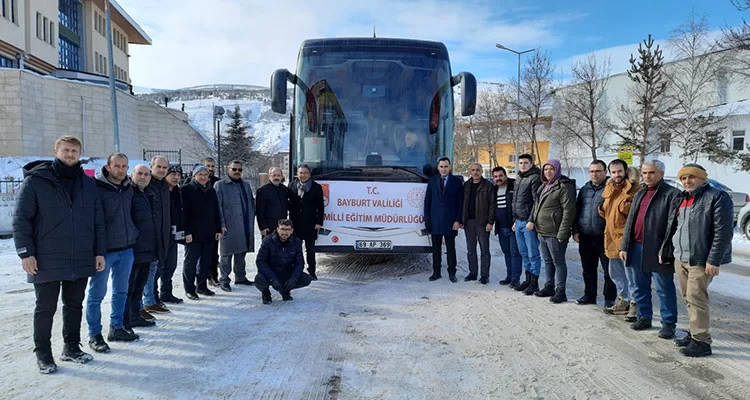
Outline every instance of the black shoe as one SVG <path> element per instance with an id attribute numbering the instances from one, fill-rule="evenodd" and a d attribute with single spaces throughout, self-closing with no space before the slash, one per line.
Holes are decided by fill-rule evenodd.
<path id="1" fill-rule="evenodd" d="M 454 274 L 450 274 L 449 277 L 450 282 L 455 283 L 458 281 L 456 275 Z"/>
<path id="2" fill-rule="evenodd" d="M 535 296 L 540 297 L 550 297 L 554 295 L 555 295 L 555 291 L 554 286 L 548 285 L 544 285 L 546 286 L 542 289 L 535 292 L 534 293 Z"/>
<path id="3" fill-rule="evenodd" d="M 138 317 L 139 318 L 131 319 L 130 324 L 131 327 L 152 327 L 156 325 L 156 322 L 154 321 L 145 320 L 145 319 Z"/>
<path id="4" fill-rule="evenodd" d="M 690 357 L 702 357 L 707 356 L 712 354 L 711 345 L 705 342 L 697 341 L 693 339 L 690 344 L 685 347 L 680 349 L 680 352 L 684 355 Z"/>
<path id="5" fill-rule="evenodd" d="M 89 339 L 89 347 L 94 351 L 98 353 L 107 353 L 110 351 L 110 347 L 108 345 L 104 340 L 101 333 L 94 336 Z"/>
<path id="6" fill-rule="evenodd" d="M 689 331 L 685 337 L 676 339 L 672 342 L 678 347 L 685 347 L 689 345 L 692 341 L 693 340 L 691 335 Z"/>
<path id="7" fill-rule="evenodd" d="M 576 304 L 581 305 L 583 305 L 596 304 L 596 298 L 592 298 L 587 295 L 583 295 L 583 296 L 576 300 Z"/>
<path id="8" fill-rule="evenodd" d="M 161 300 L 166 303 L 179 304 L 183 303 L 183 299 L 178 298 L 174 296 L 171 294 L 165 296 L 161 296 Z"/>
<path id="9" fill-rule="evenodd" d="M 282 300 L 285 301 L 290 301 L 294 300 L 292 296 L 291 296 L 289 292 L 282 292 Z"/>
<path id="10" fill-rule="evenodd" d="M 637 321 L 638 319 L 637 317 L 633 316 L 626 316 L 624 319 L 625 322 L 633 323 Z"/>
<path id="11" fill-rule="evenodd" d="M 511 282 L 511 280 L 510 276 L 509 276 L 504 279 L 500 281 L 499 280 L 499 284 L 505 286 L 505 285 L 509 285 Z"/>
<path id="12" fill-rule="evenodd" d="M 66 361 L 84 364 L 92 360 L 93 360 L 93 355 L 83 352 L 80 348 L 80 344 L 76 343 L 70 344 L 66 343 L 64 346 L 63 351 L 60 358 L 61 361 Z"/>
<path id="13" fill-rule="evenodd" d="M 132 335 L 137 335 L 133 330 L 131 327 L 124 327 L 123 329 L 127 332 Z"/>
<path id="14" fill-rule="evenodd" d="M 675 325 L 671 324 L 664 324 L 658 333 L 658 337 L 659 337 L 663 339 L 673 339 L 675 336 Z"/>
<path id="15" fill-rule="evenodd" d="M 631 329 L 638 331 L 650 329 L 652 327 L 652 323 L 650 319 L 642 317 L 638 317 L 636 321 L 632 324 L 631 325 Z"/>
<path id="16" fill-rule="evenodd" d="M 232 291 L 231 287 L 229 283 L 221 283 L 220 285 L 220 289 L 226 292 L 230 292 Z"/>
<path id="17" fill-rule="evenodd" d="M 123 328 L 115 328 L 111 326 L 109 331 L 107 340 L 114 342 L 130 342 L 138 340 L 139 336 L 135 333 L 131 334 Z M 131 326 L 136 326 L 138 325 L 131 324 Z M 155 322 L 151 322 L 151 323 L 155 325 Z"/>
<path id="18" fill-rule="evenodd" d="M 53 373 L 57 371 L 57 366 L 51 353 L 52 352 L 47 352 L 37 351 L 36 353 L 37 359 L 37 363 L 39 372 L 43 374 L 49 374 Z"/>
<path id="19" fill-rule="evenodd" d="M 199 300 L 199 296 L 194 292 L 186 292 L 186 297 L 191 300 Z"/>
<path id="20" fill-rule="evenodd" d="M 565 291 L 565 289 L 556 289 L 554 295 L 550 297 L 550 301 L 555 304 L 558 304 L 563 303 L 568 301 Z"/>
<path id="21" fill-rule="evenodd" d="M 237 281 L 235 281 L 235 285 L 239 285 L 252 286 L 254 285 L 254 282 L 246 279 L 245 280 Z"/>
<path id="22" fill-rule="evenodd" d="M 434 273 L 427 279 L 430 281 L 434 281 L 442 278 L 441 274 L 435 273 Z"/>
<path id="23" fill-rule="evenodd" d="M 511 281 L 508 286 L 512 289 L 517 290 L 517 289 L 520 285 L 521 284 L 520 281 Z"/>
<path id="24" fill-rule="evenodd" d="M 214 287 L 218 287 L 219 285 L 218 279 L 213 277 L 210 277 L 207 281 L 208 284 Z"/>
<path id="25" fill-rule="evenodd" d="M 308 268 L 308 274 L 314 282 L 318 280 L 318 278 L 314 270 L 309 270 Z"/>
<path id="26" fill-rule="evenodd" d="M 469 281 L 475 281 L 477 280 L 477 276 L 473 274 L 468 274 L 464 279 L 464 281 L 468 282 Z"/>
<path id="27" fill-rule="evenodd" d="M 485 285 L 488 284 L 488 277 L 481 277 L 479 281 L 480 283 Z"/>
<path id="28" fill-rule="evenodd" d="M 198 288 L 196 291 L 197 294 L 200 294 L 206 296 L 214 296 L 215 294 L 215 292 L 207 288 Z"/>
<path id="29" fill-rule="evenodd" d="M 611 300 L 605 300 L 604 303 L 604 308 L 607 309 L 614 307 L 615 303 L 616 305 L 615 301 Z"/>
<path id="30" fill-rule="evenodd" d="M 515 289 L 517 291 L 524 291 L 527 289 L 531 282 L 531 278 L 532 274 L 528 271 L 525 271 L 525 278 L 524 282 L 520 283 Z"/>
<path id="31" fill-rule="evenodd" d="M 262 300 L 263 304 L 270 304 L 272 303 L 272 299 L 270 290 L 266 289 L 267 290 L 262 291 Z"/>

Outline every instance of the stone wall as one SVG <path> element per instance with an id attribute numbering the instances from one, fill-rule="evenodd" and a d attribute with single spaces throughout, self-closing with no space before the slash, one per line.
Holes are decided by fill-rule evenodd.
<path id="1" fill-rule="evenodd" d="M 84 155 L 91 157 L 105 157 L 114 151 L 114 132 L 112 118 L 109 87 L 38 75 L 30 72 L 11 69 L 0 69 L 0 154 L 7 156 L 31 156 L 50 155 L 56 138 L 63 135 L 71 135 L 81 138 L 84 143 Z M 177 110 L 168 110 L 154 103 L 138 99 L 121 91 L 117 91 L 120 150 L 134 158 L 141 158 L 143 149 L 175 150 L 183 149 L 183 163 L 192 163 L 207 155 L 213 154 L 213 149 L 200 134 L 189 125 L 187 115 Z"/>

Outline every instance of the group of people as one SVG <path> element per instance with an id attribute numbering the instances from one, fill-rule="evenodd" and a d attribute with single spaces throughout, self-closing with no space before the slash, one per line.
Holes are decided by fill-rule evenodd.
<path id="1" fill-rule="evenodd" d="M 551 158 L 540 168 L 534 165 L 532 155 L 519 155 L 519 170 L 516 179 L 509 178 L 503 166 L 492 169 L 492 182 L 484 178 L 481 163 L 470 164 L 470 178 L 465 182 L 453 175 L 451 161 L 446 157 L 438 159 L 438 174 L 429 180 L 424 205 L 425 224 L 432 241 L 433 274 L 428 279 L 434 281 L 442 277 L 442 241 L 446 243 L 447 269 L 450 282 L 457 282 L 455 239 L 460 228 L 465 231 L 469 272 L 463 279 L 488 284 L 490 272 L 489 236 L 492 231 L 497 235 L 505 259 L 506 277 L 499 282 L 525 294 L 546 297 L 554 304 L 567 302 L 566 286 L 567 276 L 566 250 L 570 238 L 577 242 L 583 271 L 584 292 L 576 304 L 597 304 L 598 264 L 602 265 L 604 273 L 604 313 L 624 316 L 634 331 L 652 328 L 652 279 L 660 301 L 661 328 L 657 336 L 666 339 L 675 339 L 677 318 L 677 296 L 674 279 L 676 273 L 681 295 L 687 305 L 690 326 L 687 336 L 673 340 L 685 356 L 697 357 L 711 355 L 708 287 L 713 277 L 718 275 L 720 266 L 731 262 L 733 226 L 733 203 L 728 194 L 707 184 L 708 172 L 699 164 L 688 164 L 679 170 L 678 177 L 686 191 L 681 192 L 664 181 L 665 165 L 657 160 L 646 161 L 639 171 L 618 158 L 608 164 L 596 159 L 589 166 L 590 180 L 576 192 L 575 181 L 563 175 L 559 161 Z M 545 267 L 544 281 L 540 283 L 542 260 Z M 477 244 L 481 253 L 477 263 Z"/>
<path id="2" fill-rule="evenodd" d="M 94 358 L 80 348 L 80 334 L 84 301 L 90 348 L 97 353 L 110 352 L 109 342 L 128 342 L 140 339 L 132 328 L 156 326 L 154 313 L 169 313 L 167 303 L 180 304 L 184 301 L 174 295 L 172 281 L 177 265 L 177 244 L 184 244 L 183 282 L 186 298 L 193 300 L 215 295 L 209 284 L 230 293 L 230 274 L 234 272 L 235 284 L 256 286 L 264 304 L 272 303 L 270 287 L 278 291 L 284 300 L 292 300 L 291 291 L 316 281 L 314 244 L 318 230 L 323 224 L 323 195 L 321 186 L 310 179 L 310 167 L 300 165 L 297 178 L 287 187 L 282 184 L 283 174 L 279 168 L 271 168 L 269 182 L 259 188 L 255 196 L 249 183 L 242 178 L 243 162 L 235 159 L 229 163 L 223 180 L 214 176 L 215 161 L 210 157 L 194 168 L 188 181 L 181 186 L 183 169 L 160 156 L 154 157 L 149 165 L 137 164 L 128 176 L 129 160 L 125 153 L 112 153 L 93 179 L 85 174 L 80 162 L 82 143 L 74 136 L 62 136 L 55 141 L 53 161 L 36 161 L 26 165 L 13 222 L 15 247 L 29 282 L 34 284 L 36 300 L 33 322 L 34 350 L 40 372 L 46 374 L 57 371 L 51 347 L 52 324 L 61 290 L 63 306 L 63 351 L 59 360 L 86 363 Z M 256 218 L 263 238 L 256 260 L 258 272 L 254 282 L 247 279 L 245 255 L 254 251 L 254 222 Z M 107 340 L 103 336 L 101 305 L 111 281 L 111 307 Z M 307 250 L 308 275 L 303 272 L 302 240 Z"/>

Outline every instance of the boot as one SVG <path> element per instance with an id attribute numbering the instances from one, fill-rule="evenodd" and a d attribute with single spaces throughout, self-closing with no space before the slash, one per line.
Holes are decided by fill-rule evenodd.
<path id="1" fill-rule="evenodd" d="M 539 287 L 538 282 L 539 276 L 529 273 L 528 284 L 525 290 L 523 291 L 524 295 L 531 295 L 535 292 L 539 290 Z"/>
<path id="2" fill-rule="evenodd" d="M 624 298 L 620 296 L 617 299 L 615 303 L 612 307 L 605 307 L 604 310 L 605 313 L 615 315 L 625 315 L 629 313 L 630 307 L 630 303 L 624 300 Z"/>
<path id="3" fill-rule="evenodd" d="M 551 285 L 545 284 L 544 288 L 535 292 L 534 293 L 535 296 L 540 297 L 550 297 L 554 295 L 555 295 L 555 290 L 554 285 Z"/>
<path id="4" fill-rule="evenodd" d="M 265 304 L 270 304 L 272 303 L 272 299 L 270 290 L 268 289 L 266 289 L 262 291 L 262 303 Z"/>
<path id="5" fill-rule="evenodd" d="M 525 278 L 524 282 L 520 283 L 515 289 L 517 291 L 525 291 L 529 285 L 530 283 L 532 274 L 528 271 L 525 271 Z"/>
<path id="6" fill-rule="evenodd" d="M 51 351 L 44 351 L 38 350 L 36 352 L 37 362 L 38 368 L 40 373 L 44 374 L 48 374 L 53 373 L 57 371 L 57 366 L 54 361 Z"/>
<path id="7" fill-rule="evenodd" d="M 635 301 L 631 300 L 629 305 L 629 309 L 626 318 L 625 316 L 625 321 L 628 322 L 635 322 L 637 321 L 637 317 L 638 309 L 637 304 Z"/>
<path id="8" fill-rule="evenodd" d="M 556 288 L 554 296 L 550 297 L 550 301 L 555 304 L 563 303 L 568 301 L 567 300 L 566 293 L 564 288 Z"/>
<path id="9" fill-rule="evenodd" d="M 693 339 L 687 346 L 680 349 L 680 352 L 684 355 L 690 357 L 700 357 L 707 356 L 712 354 L 711 345 L 705 342 L 697 341 Z"/>
<path id="10" fill-rule="evenodd" d="M 286 291 L 288 292 L 282 292 L 282 300 L 285 301 L 290 301 L 294 300 L 290 293 L 290 292 Z"/>
<path id="11" fill-rule="evenodd" d="M 60 358 L 61 361 L 68 361 L 83 364 L 93 360 L 93 355 L 83 352 L 80 348 L 80 344 L 76 343 L 66 343 L 64 346 L 63 351 Z"/>
<path id="12" fill-rule="evenodd" d="M 123 328 L 115 328 L 110 325 L 109 333 L 108 336 L 108 340 L 111 342 L 117 341 L 122 342 L 130 342 L 138 340 L 139 336 L 136 334 L 131 334 Z M 138 326 L 136 325 L 130 325 L 133 326 Z"/>
<path id="13" fill-rule="evenodd" d="M 98 353 L 107 353 L 110 351 L 110 347 L 108 345 L 104 340 L 101 333 L 94 336 L 89 339 L 89 347 L 94 351 Z"/>

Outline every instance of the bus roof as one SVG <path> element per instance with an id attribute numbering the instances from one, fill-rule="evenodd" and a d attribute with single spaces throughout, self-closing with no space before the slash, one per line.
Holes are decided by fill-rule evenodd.
<path id="1" fill-rule="evenodd" d="M 389 48 L 396 51 L 400 48 L 412 50 L 417 49 L 435 52 L 438 57 L 448 60 L 448 53 L 447 49 L 443 43 L 439 42 L 411 39 L 383 38 L 374 38 L 364 37 L 362 38 L 340 38 L 310 39 L 303 42 L 300 48 L 300 53 L 305 53 L 305 51 L 314 48 L 324 48 L 328 47 L 345 48 L 349 48 L 359 50 L 365 50 L 368 48 Z"/>

